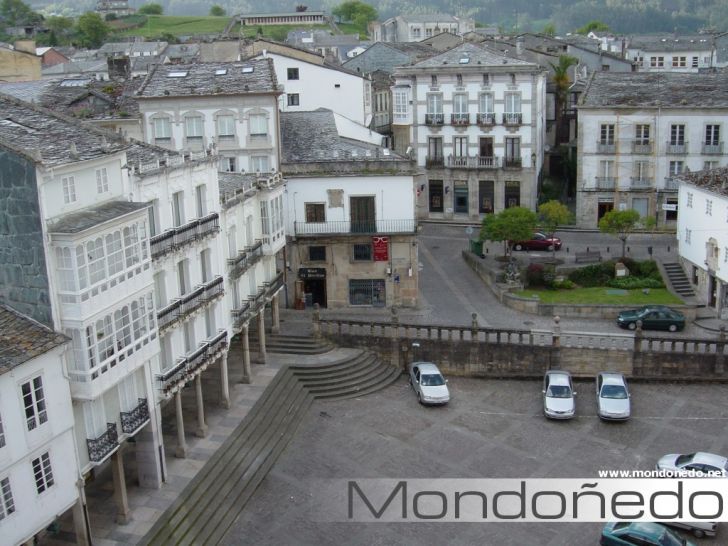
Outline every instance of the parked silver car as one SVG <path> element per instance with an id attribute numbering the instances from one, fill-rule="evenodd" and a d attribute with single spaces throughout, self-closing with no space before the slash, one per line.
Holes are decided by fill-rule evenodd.
<path id="1" fill-rule="evenodd" d="M 631 412 L 630 396 L 624 376 L 620 373 L 608 372 L 601 372 L 597 375 L 596 382 L 597 415 L 601 418 L 607 420 L 625 420 L 630 418 Z"/>
<path id="2" fill-rule="evenodd" d="M 660 458 L 656 465 L 656 470 L 661 470 L 676 476 L 681 473 L 696 472 L 710 473 L 714 477 L 728 477 L 728 459 L 722 456 L 710 453 L 702 452 L 687 454 L 669 454 Z"/>
<path id="3" fill-rule="evenodd" d="M 545 373 L 542 392 L 543 396 L 544 413 L 547 418 L 558 419 L 569 419 L 574 417 L 575 413 L 575 397 L 577 393 L 573 391 L 571 376 L 569 372 L 558 370 L 550 370 Z"/>
<path id="4" fill-rule="evenodd" d="M 420 403 L 425 404 L 445 404 L 449 402 L 450 396 L 446 381 L 435 364 L 428 362 L 415 362 L 410 366 L 409 377 L 409 382 L 417 395 Z"/>

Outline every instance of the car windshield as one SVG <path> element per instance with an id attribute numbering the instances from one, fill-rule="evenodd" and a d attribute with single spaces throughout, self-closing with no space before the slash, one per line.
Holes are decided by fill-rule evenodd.
<path id="1" fill-rule="evenodd" d="M 683 539 L 678 537 L 670 531 L 666 530 L 663 534 L 659 539 L 659 544 L 662 546 L 684 546 L 687 542 Z"/>
<path id="2" fill-rule="evenodd" d="M 689 464 L 693 459 L 695 454 L 691 454 L 687 454 L 678 456 L 675 463 L 678 466 L 682 466 L 686 464 Z"/>
<path id="3" fill-rule="evenodd" d="M 439 374 L 430 374 L 426 375 L 422 375 L 420 383 L 423 386 L 440 386 L 445 384 L 444 378 Z"/>
<path id="4" fill-rule="evenodd" d="M 571 390 L 568 386 L 558 385 L 549 385 L 546 395 L 547 397 L 558 398 L 571 398 Z"/>
<path id="5" fill-rule="evenodd" d="M 624 387 L 620 385 L 604 385 L 601 392 L 601 397 L 611 399 L 627 399 L 627 393 Z"/>

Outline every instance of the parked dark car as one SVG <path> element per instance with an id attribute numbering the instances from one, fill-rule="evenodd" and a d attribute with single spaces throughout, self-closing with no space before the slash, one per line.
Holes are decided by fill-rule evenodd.
<path id="1" fill-rule="evenodd" d="M 658 523 L 648 522 L 611 522 L 606 524 L 603 529 L 599 544 L 603 546 L 621 546 L 634 545 L 647 546 L 651 545 L 658 546 L 696 546 L 693 542 L 687 540 L 678 533 Z"/>
<path id="2" fill-rule="evenodd" d="M 517 251 L 526 250 L 546 250 L 550 251 L 554 249 L 560 250 L 563 242 L 557 237 L 550 238 L 543 234 L 544 233 L 536 232 L 530 240 L 513 242 L 512 244 L 512 248 Z"/>
<path id="3" fill-rule="evenodd" d="M 646 306 L 639 309 L 633 310 L 621 311 L 618 316 L 617 323 L 620 327 L 632 330 L 636 329 L 636 324 L 638 320 L 642 321 L 642 329 L 667 330 L 673 332 L 683 330 L 685 325 L 685 318 L 683 314 L 666 306 Z"/>

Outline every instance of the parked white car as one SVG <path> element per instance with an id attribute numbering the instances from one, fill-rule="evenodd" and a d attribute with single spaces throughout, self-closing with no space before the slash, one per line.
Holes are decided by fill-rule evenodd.
<path id="1" fill-rule="evenodd" d="M 418 397 L 419 402 L 423 404 L 445 404 L 449 402 L 450 396 L 446 381 L 435 364 L 428 362 L 415 362 L 410 366 L 409 377 L 409 382 Z"/>
<path id="2" fill-rule="evenodd" d="M 543 394 L 544 414 L 547 418 L 556 419 L 572 419 L 575 415 L 575 397 L 577 393 L 573 391 L 571 376 L 569 372 L 558 370 L 550 370 L 545 373 L 542 394 Z"/>
<path id="3" fill-rule="evenodd" d="M 631 409 L 630 396 L 624 376 L 620 373 L 608 372 L 601 372 L 597 375 L 596 382 L 596 389 L 597 411 L 599 418 L 606 420 L 626 420 L 630 418 L 631 414 Z"/>

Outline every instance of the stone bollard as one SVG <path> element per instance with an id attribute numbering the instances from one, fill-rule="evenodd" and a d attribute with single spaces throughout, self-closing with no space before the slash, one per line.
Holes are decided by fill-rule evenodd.
<path id="1" fill-rule="evenodd" d="M 553 319 L 554 320 L 553 335 L 553 347 L 558 348 L 560 347 L 561 328 L 560 325 L 560 318 L 557 314 Z"/>
<path id="2" fill-rule="evenodd" d="M 477 339 L 478 331 L 479 326 L 477 318 L 477 313 L 472 313 L 471 316 L 471 338 L 474 342 Z"/>
<path id="3" fill-rule="evenodd" d="M 552 344 L 551 350 L 550 352 L 549 369 L 560 369 L 561 358 L 560 345 L 561 345 L 560 340 L 561 335 L 560 318 L 559 316 L 554 316 L 554 320 Z"/>
<path id="4" fill-rule="evenodd" d="M 314 310 L 312 316 L 312 321 L 313 337 L 317 339 L 321 338 L 320 313 L 320 308 L 318 303 L 314 303 Z"/>
<path id="5" fill-rule="evenodd" d="M 726 327 L 723 325 L 721 325 L 719 331 L 718 340 L 716 346 L 716 352 L 715 371 L 716 375 L 721 376 L 724 374 L 724 368 L 725 360 L 724 351 L 726 339 Z"/>

